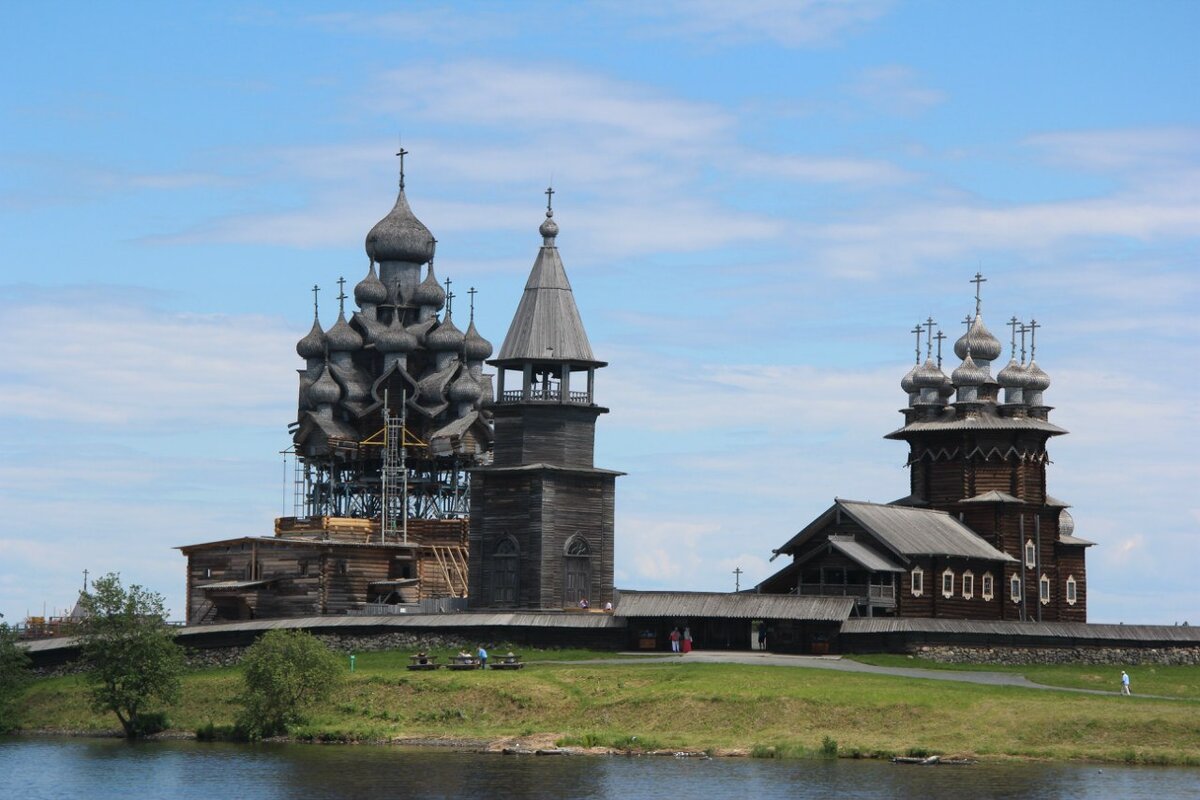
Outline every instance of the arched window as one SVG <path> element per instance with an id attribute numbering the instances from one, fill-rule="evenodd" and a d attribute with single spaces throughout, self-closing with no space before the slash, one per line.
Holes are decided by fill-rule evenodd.
<path id="1" fill-rule="evenodd" d="M 968 570 L 963 573 L 962 580 L 962 595 L 964 599 L 971 599 L 974 595 L 974 573 Z"/>
<path id="2" fill-rule="evenodd" d="M 499 541 L 494 552 L 493 567 L 493 602 L 498 605 L 516 605 L 519 594 L 519 548 L 517 543 L 511 536 L 503 538 Z"/>
<path id="3" fill-rule="evenodd" d="M 1077 601 L 1077 583 L 1073 576 L 1074 575 L 1069 575 L 1066 581 L 1066 602 L 1070 605 L 1075 605 Z"/>
<path id="4" fill-rule="evenodd" d="M 568 540 L 564 548 L 563 589 L 563 607 L 578 607 L 581 600 L 589 600 L 592 570 L 590 545 L 582 535 L 577 534 Z"/>
<path id="5" fill-rule="evenodd" d="M 1025 547 L 1025 565 L 1029 568 L 1034 568 L 1036 565 L 1036 550 L 1033 540 L 1027 540 Z"/>
<path id="6" fill-rule="evenodd" d="M 1039 581 L 1039 600 L 1044 605 L 1050 603 L 1050 579 L 1045 574 L 1041 574 Z"/>
<path id="7" fill-rule="evenodd" d="M 953 596 L 954 592 L 954 583 L 955 577 L 954 572 L 950 569 L 946 569 L 942 574 L 942 593 L 945 598 L 949 598 Z"/>
<path id="8" fill-rule="evenodd" d="M 911 573 L 911 592 L 913 596 L 920 597 L 923 593 L 923 570 L 919 567 L 915 567 Z"/>
<path id="9" fill-rule="evenodd" d="M 981 596 L 984 601 L 991 601 L 994 596 L 994 580 L 991 572 L 986 572 L 981 577 Z"/>
<path id="10" fill-rule="evenodd" d="M 1020 576 L 1016 574 L 1013 574 L 1010 580 L 1010 593 L 1012 602 L 1020 604 L 1022 598 L 1022 584 Z"/>

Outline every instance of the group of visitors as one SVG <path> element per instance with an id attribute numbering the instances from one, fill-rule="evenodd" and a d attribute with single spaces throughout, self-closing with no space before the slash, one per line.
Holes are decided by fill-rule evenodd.
<path id="1" fill-rule="evenodd" d="M 672 652 L 685 654 L 691 652 L 693 642 L 689 627 L 685 626 L 681 631 L 677 625 L 672 631 L 669 636 Z"/>
<path id="2" fill-rule="evenodd" d="M 475 656 L 478 661 L 479 668 L 483 669 L 487 669 L 488 652 L 481 643 Z M 460 661 L 469 661 L 472 657 L 468 651 L 464 650 L 460 650 L 456 657 Z"/>

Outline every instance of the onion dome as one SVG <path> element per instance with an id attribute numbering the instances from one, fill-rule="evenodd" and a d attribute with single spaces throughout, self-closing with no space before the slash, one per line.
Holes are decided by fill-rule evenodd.
<path id="1" fill-rule="evenodd" d="M 314 319 L 313 325 L 308 334 L 296 343 L 296 351 L 300 357 L 307 359 L 324 357 L 327 337 L 322 330 L 318 320 Z"/>
<path id="2" fill-rule="evenodd" d="M 1028 382 L 1028 374 L 1025 367 L 1018 363 L 1015 358 L 1011 358 L 1007 365 L 997 374 L 997 381 L 1002 387 L 1015 389 L 1020 388 L 1022 389 L 1026 387 Z"/>
<path id="3" fill-rule="evenodd" d="M 1029 364 L 1025 369 L 1026 375 L 1026 388 L 1035 391 L 1043 391 L 1051 385 L 1050 377 L 1032 359 Z"/>
<path id="4" fill-rule="evenodd" d="M 462 348 L 464 341 L 464 335 L 454 324 L 449 314 L 436 329 L 426 335 L 425 342 L 428 349 L 434 352 L 454 352 Z"/>
<path id="5" fill-rule="evenodd" d="M 920 366 L 915 364 L 904 376 L 901 380 L 900 385 L 904 392 L 910 394 L 916 390 L 915 376 Z"/>
<path id="6" fill-rule="evenodd" d="M 388 294 L 385 286 L 376 274 L 374 260 L 370 265 L 368 274 L 356 286 L 354 290 L 354 297 L 360 308 L 367 304 L 378 305 L 388 302 Z"/>
<path id="7" fill-rule="evenodd" d="M 946 403 L 954 392 L 954 384 L 950 377 L 942 373 L 942 382 L 938 390 L 939 399 Z"/>
<path id="8" fill-rule="evenodd" d="M 309 387 L 308 394 L 309 401 L 315 406 L 330 405 L 337 403 L 341 396 L 341 389 L 330 373 L 328 365 L 326 365 L 318 379 Z"/>
<path id="9" fill-rule="evenodd" d="M 361 335 L 348 325 L 344 313 L 340 313 L 337 322 L 326 334 L 328 345 L 330 352 L 346 352 L 361 349 L 363 345 L 363 340 Z"/>
<path id="10" fill-rule="evenodd" d="M 1071 536 L 1075 529 L 1075 522 L 1072 515 L 1065 508 L 1060 513 L 1058 523 L 1060 536 Z"/>
<path id="11" fill-rule="evenodd" d="M 539 233 L 544 237 L 544 246 L 553 246 L 555 238 L 559 232 L 559 228 L 557 224 L 553 219 L 553 211 L 549 209 L 546 212 L 546 220 L 542 222 L 539 228 Z"/>
<path id="12" fill-rule="evenodd" d="M 954 370 L 951 376 L 954 386 L 976 387 L 984 384 L 989 377 L 988 370 L 977 365 L 969 353 L 961 365 Z"/>
<path id="13" fill-rule="evenodd" d="M 916 387 L 920 389 L 931 388 L 938 388 L 943 384 L 944 375 L 931 359 L 927 359 L 925 363 L 915 370 L 913 381 Z"/>
<path id="14" fill-rule="evenodd" d="M 982 320 L 981 316 L 977 314 L 965 334 L 955 342 L 954 351 L 958 358 L 965 359 L 968 354 L 981 361 L 989 362 L 999 357 L 1003 349 L 1001 342 L 987 329 Z"/>
<path id="15" fill-rule="evenodd" d="M 472 319 L 465 334 L 463 346 L 465 359 L 469 361 L 482 361 L 490 357 L 493 351 L 492 344 L 482 337 L 478 332 Z"/>
<path id="16" fill-rule="evenodd" d="M 476 402 L 480 397 L 480 388 L 467 369 L 462 369 L 457 379 L 453 381 L 448 390 L 448 397 L 452 402 L 459 403 Z"/>
<path id="17" fill-rule="evenodd" d="M 387 353 L 409 352 L 415 349 L 418 343 L 416 337 L 406 329 L 397 319 L 393 319 L 390 325 L 381 327 L 380 331 L 375 336 L 374 341 L 376 349 L 380 352 Z"/>
<path id="18" fill-rule="evenodd" d="M 435 276 L 433 264 L 431 262 L 426 278 L 414 289 L 411 303 L 417 306 L 430 306 L 439 310 L 444 305 L 446 297 L 445 289 L 439 284 Z"/>
<path id="19" fill-rule="evenodd" d="M 374 262 L 404 262 L 420 264 L 427 263 L 434 255 L 434 240 L 432 234 L 415 216 L 410 208 L 403 189 L 401 187 L 394 208 L 371 229 L 366 238 L 365 246 L 367 254 Z"/>

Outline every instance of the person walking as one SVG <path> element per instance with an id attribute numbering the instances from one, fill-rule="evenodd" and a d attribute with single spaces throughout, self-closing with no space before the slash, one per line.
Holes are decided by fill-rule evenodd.
<path id="1" fill-rule="evenodd" d="M 1130 684 L 1130 678 L 1126 671 L 1122 671 L 1121 676 L 1121 694 L 1125 696 L 1131 695 Z"/>
<path id="2" fill-rule="evenodd" d="M 767 628 L 765 622 L 759 624 L 758 633 L 758 649 L 761 651 L 766 650 Z"/>
<path id="3" fill-rule="evenodd" d="M 685 626 L 682 636 L 682 652 L 685 654 L 690 653 L 692 649 L 692 636 L 690 632 L 690 627 Z"/>
<path id="4" fill-rule="evenodd" d="M 477 656 L 480 669 L 487 669 L 487 664 L 488 654 L 482 643 L 478 649 Z"/>
<path id="5" fill-rule="evenodd" d="M 669 636 L 671 647 L 671 651 L 674 653 L 680 653 L 680 643 L 681 635 L 677 626 L 672 631 Z"/>

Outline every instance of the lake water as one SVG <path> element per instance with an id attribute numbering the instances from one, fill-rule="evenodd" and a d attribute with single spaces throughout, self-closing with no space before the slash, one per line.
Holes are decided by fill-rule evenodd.
<path id="1" fill-rule="evenodd" d="M 507 756 L 442 750 L 378 746 L 273 744 L 252 746 L 184 741 L 129 744 L 121 740 L 0 738 L 0 797 L 27 800 L 102 800 L 133 797 L 190 800 L 240 800 L 410 798 L 501 798 L 563 800 L 574 798 L 789 798 L 908 798 L 969 797 L 975 800 L 998 798 L 1121 798 L 1125 800 L 1200 797 L 1200 769 L 1125 767 L 1073 764 L 999 764 L 927 767 L 844 760 L 677 759 L 661 757 Z"/>

